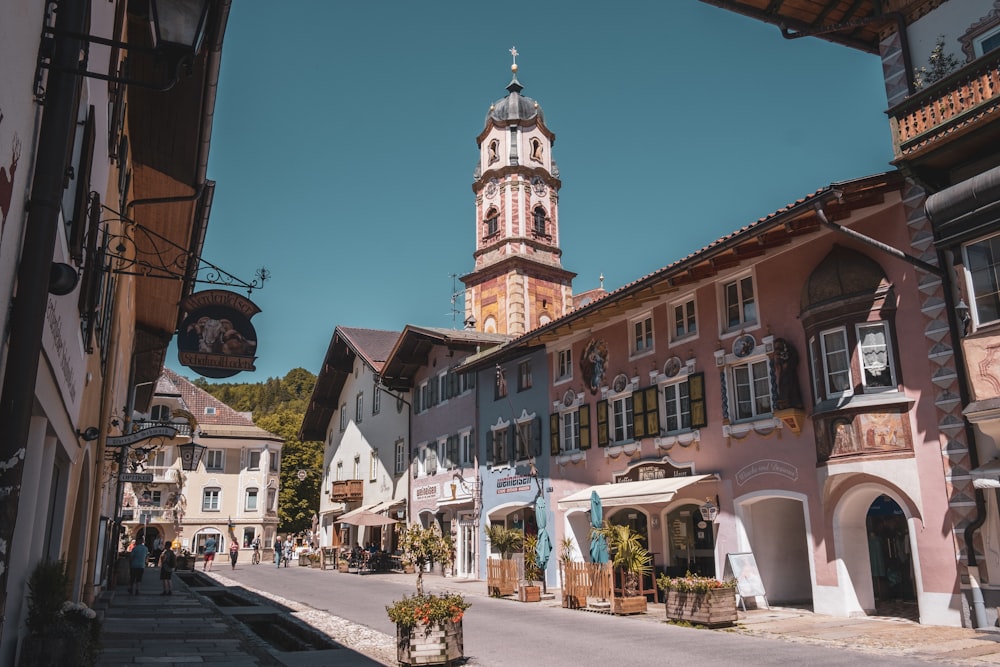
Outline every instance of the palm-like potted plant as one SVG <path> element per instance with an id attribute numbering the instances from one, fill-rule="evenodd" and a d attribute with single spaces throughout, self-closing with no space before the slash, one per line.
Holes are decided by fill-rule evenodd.
<path id="1" fill-rule="evenodd" d="M 397 627 L 397 659 L 400 664 L 448 664 L 463 657 L 464 649 L 462 617 L 470 605 L 461 595 L 446 593 L 438 595 L 426 594 L 423 585 L 423 570 L 431 563 L 451 564 L 454 551 L 450 537 L 443 535 L 437 525 L 429 527 L 410 526 L 400 531 L 399 543 L 402 563 L 414 566 L 417 575 L 415 596 L 403 598 L 386 607 L 387 614 Z"/>
<path id="2" fill-rule="evenodd" d="M 521 550 L 524 546 L 524 535 L 520 530 L 507 527 L 501 524 L 491 524 L 485 527 L 486 535 L 493 549 L 500 553 L 501 559 L 489 558 L 487 565 L 488 573 L 487 577 L 488 591 L 491 596 L 498 597 L 513 595 L 517 584 L 517 566 L 512 560 L 513 553 Z"/>
<path id="3" fill-rule="evenodd" d="M 612 612 L 622 614 L 646 612 L 646 596 L 641 594 L 642 577 L 650 574 L 652 557 L 643 544 L 643 536 L 628 526 L 605 523 L 600 531 L 606 539 L 611 556 L 612 567 L 621 573 L 622 589 L 622 597 L 614 596 L 612 603 Z"/>
<path id="4" fill-rule="evenodd" d="M 536 583 L 542 578 L 542 572 L 537 560 L 537 548 L 538 538 L 534 535 L 526 535 L 523 540 L 524 554 L 524 582 L 519 584 L 519 600 L 523 602 L 537 602 L 541 600 L 541 586 Z"/>

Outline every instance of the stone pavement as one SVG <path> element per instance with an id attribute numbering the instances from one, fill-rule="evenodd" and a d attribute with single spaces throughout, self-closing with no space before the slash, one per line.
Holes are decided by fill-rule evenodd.
<path id="1" fill-rule="evenodd" d="M 124 665 L 175 665 L 248 666 L 294 665 L 298 667 L 336 666 L 341 667 L 395 665 L 394 637 L 270 594 L 225 586 L 239 586 L 222 574 L 211 573 L 212 583 L 182 572 L 174 576 L 174 595 L 159 596 L 158 569 L 148 569 L 140 596 L 130 596 L 124 586 L 105 594 L 94 606 L 105 615 L 99 667 L 116 667 Z M 716 630 L 829 647 L 842 647 L 875 655 L 886 655 L 957 665 L 1000 665 L 1000 632 L 922 625 L 903 619 L 887 617 L 840 618 L 821 615 L 799 608 L 777 607 L 739 612 L 739 622 L 735 628 Z M 284 651 L 276 647 L 273 635 L 267 642 L 249 626 L 272 628 L 290 623 L 320 634 L 333 645 L 310 651 Z M 448 588 L 469 596 L 486 596 L 485 582 L 448 579 Z M 663 605 L 650 603 L 648 613 L 629 617 L 637 622 L 666 622 Z M 559 590 L 540 605 L 560 608 Z"/>
<path id="2" fill-rule="evenodd" d="M 147 568 L 139 595 L 130 595 L 125 584 L 107 591 L 95 602 L 94 607 L 103 616 L 101 652 L 97 663 L 98 667 L 117 667 L 134 665 L 183 666 L 196 665 L 218 667 L 276 666 L 315 667 L 330 665 L 341 667 L 368 667 L 383 664 L 323 637 L 328 646 L 310 651 L 282 650 L 282 641 L 310 641 L 315 631 L 291 618 L 284 607 L 261 600 L 226 596 L 223 588 L 203 588 L 191 573 L 179 572 L 173 576 L 173 595 L 162 596 L 158 568 Z M 257 631 L 269 636 L 272 641 L 266 641 Z"/>

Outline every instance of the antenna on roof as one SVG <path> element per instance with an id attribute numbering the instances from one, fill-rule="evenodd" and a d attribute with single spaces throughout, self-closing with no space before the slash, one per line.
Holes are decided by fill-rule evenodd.
<path id="1" fill-rule="evenodd" d="M 457 286 L 457 282 L 458 274 L 454 273 L 449 274 L 453 282 L 453 287 L 450 300 L 451 306 L 450 313 L 451 313 L 453 329 L 457 328 L 456 323 L 458 314 L 464 315 L 464 307 L 461 311 L 457 307 L 458 297 L 463 295 L 463 291 L 460 291 Z"/>

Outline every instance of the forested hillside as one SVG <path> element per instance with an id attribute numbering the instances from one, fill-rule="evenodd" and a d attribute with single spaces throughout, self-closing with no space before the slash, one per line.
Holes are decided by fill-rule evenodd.
<path id="1" fill-rule="evenodd" d="M 191 382 L 237 411 L 252 413 L 256 426 L 285 438 L 281 460 L 279 503 L 279 533 L 293 533 L 310 530 L 313 515 L 318 513 L 323 460 L 323 442 L 299 442 L 297 435 L 317 377 L 301 367 L 288 372 L 284 378 L 271 378 L 259 383 L 210 383 L 201 377 Z M 305 480 L 299 480 L 299 470 L 305 470 Z"/>

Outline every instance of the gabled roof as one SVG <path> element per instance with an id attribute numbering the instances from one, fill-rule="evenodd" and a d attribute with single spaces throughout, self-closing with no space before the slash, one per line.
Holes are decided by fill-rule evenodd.
<path id="1" fill-rule="evenodd" d="M 157 382 L 154 397 L 161 396 L 178 399 L 183 409 L 191 413 L 195 418 L 203 436 L 210 437 L 244 437 L 283 441 L 283 438 L 256 426 L 251 418 L 232 408 L 170 369 L 165 368 Z"/>
<path id="2" fill-rule="evenodd" d="M 354 358 L 360 358 L 376 374 L 380 374 L 384 364 L 400 336 L 400 332 L 372 329 L 343 327 L 337 326 L 334 331 L 299 431 L 299 438 L 304 441 L 320 441 L 325 439 L 326 429 L 340 401 L 340 394 L 348 376 L 353 372 Z"/>
<path id="3" fill-rule="evenodd" d="M 428 362 L 428 355 L 434 346 L 445 346 L 450 350 L 473 354 L 484 348 L 493 348 L 512 339 L 511 335 L 488 333 L 472 330 L 461 330 L 407 325 L 389 356 L 382 371 L 382 382 L 390 389 L 402 391 L 412 388 L 414 375 Z"/>
<path id="4" fill-rule="evenodd" d="M 849 181 L 834 183 L 802 198 L 716 241 L 693 253 L 546 324 L 532 330 L 502 346 L 470 357 L 463 365 L 469 368 L 478 368 L 511 354 L 513 349 L 550 342 L 571 331 L 593 326 L 649 300 L 656 299 L 766 254 L 769 250 L 792 243 L 796 238 L 824 229 L 816 207 L 821 206 L 830 221 L 848 217 L 852 211 L 881 203 L 887 193 L 899 190 L 903 183 L 903 176 L 896 170 Z"/>

